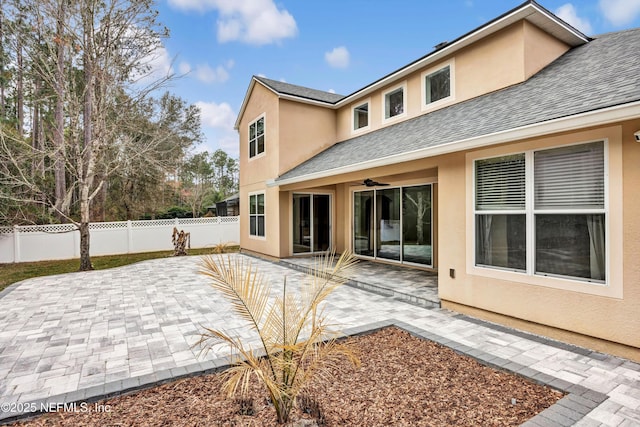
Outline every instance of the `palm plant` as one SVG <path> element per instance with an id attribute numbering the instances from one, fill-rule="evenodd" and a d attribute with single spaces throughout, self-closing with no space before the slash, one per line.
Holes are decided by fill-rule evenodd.
<path id="1" fill-rule="evenodd" d="M 330 327 L 320 305 L 331 293 L 345 282 L 346 272 L 357 262 L 350 253 L 343 253 L 336 261 L 334 252 L 318 258 L 309 275 L 309 282 L 301 286 L 298 292 L 289 292 L 285 277 L 280 296 L 271 297 L 272 288 L 261 273 L 242 257 L 203 257 L 201 272 L 211 279 L 211 285 L 222 293 L 231 304 L 234 312 L 247 322 L 248 327 L 257 333 L 262 351 L 260 355 L 241 341 L 219 330 L 206 328 L 197 344 L 206 352 L 214 345 L 222 343 L 230 346 L 233 355 L 237 358 L 233 367 L 225 371 L 224 391 L 231 397 L 240 391 L 243 396 L 247 393 L 251 378 L 255 377 L 265 388 L 276 411 L 278 423 L 286 423 L 298 396 L 315 380 L 323 380 L 337 366 L 336 362 L 345 357 L 356 367 L 361 363 L 349 346 L 336 340 L 337 334 Z"/>

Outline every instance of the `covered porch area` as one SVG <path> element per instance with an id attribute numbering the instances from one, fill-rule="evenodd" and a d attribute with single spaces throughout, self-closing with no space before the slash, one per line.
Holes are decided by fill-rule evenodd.
<path id="1" fill-rule="evenodd" d="M 411 267 L 361 259 L 352 271 L 347 285 L 371 292 L 387 296 L 419 306 L 429 308 L 440 307 L 440 300 L 438 296 L 438 277 L 436 272 Z M 314 257 L 292 257 L 281 259 L 280 263 L 288 267 L 301 271 L 307 271 L 314 268 Z"/>

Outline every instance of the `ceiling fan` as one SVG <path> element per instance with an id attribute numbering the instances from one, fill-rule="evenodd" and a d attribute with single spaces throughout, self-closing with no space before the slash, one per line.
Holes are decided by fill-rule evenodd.
<path id="1" fill-rule="evenodd" d="M 368 178 L 363 181 L 363 184 L 367 187 L 383 186 L 387 186 L 390 184 L 386 183 L 381 183 L 371 179 Z"/>

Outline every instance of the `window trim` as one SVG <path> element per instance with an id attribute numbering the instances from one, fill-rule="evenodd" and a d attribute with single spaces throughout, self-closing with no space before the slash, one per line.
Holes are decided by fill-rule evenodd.
<path id="1" fill-rule="evenodd" d="M 248 235 L 250 239 L 261 240 L 266 240 L 267 229 L 266 222 L 267 200 L 265 191 L 255 191 L 248 193 L 248 205 L 247 209 L 249 221 L 248 226 Z M 256 234 L 251 234 L 251 228 L 250 224 L 252 215 L 256 217 L 261 216 L 264 218 L 264 234 L 263 236 Z M 260 195 L 264 195 L 264 214 L 251 214 L 251 197 Z"/>
<path id="2" fill-rule="evenodd" d="M 266 152 L 266 112 L 256 117 L 253 121 L 249 122 L 247 128 L 247 148 L 249 162 L 250 161 L 264 156 Z M 251 126 L 259 121 L 261 119 L 263 119 L 263 129 L 264 143 L 264 147 L 263 151 L 252 156 L 251 149 Z M 257 150 L 257 143 L 256 144 L 256 152 Z M 255 141 L 257 142 L 257 136 Z"/>
<path id="3" fill-rule="evenodd" d="M 407 116 L 407 82 L 406 80 L 401 83 L 393 86 L 388 89 L 382 92 L 381 97 L 381 105 L 382 103 L 381 115 L 382 123 L 387 123 L 392 122 L 398 120 Z M 397 91 L 398 89 L 402 89 L 403 93 L 403 112 L 394 116 L 387 118 L 386 115 L 386 105 L 387 95 Z"/>
<path id="4" fill-rule="evenodd" d="M 364 132 L 370 129 L 371 125 L 371 98 L 368 98 L 360 102 L 354 103 L 351 109 L 351 133 L 354 134 Z M 355 129 L 355 110 L 360 107 L 366 104 L 368 107 L 368 124 L 360 128 Z"/>
<path id="5" fill-rule="evenodd" d="M 455 59 L 452 59 L 437 66 L 429 68 L 421 73 L 421 111 L 428 111 L 436 109 L 455 101 Z M 433 102 L 427 103 L 426 96 L 426 77 L 435 73 L 447 67 L 447 65 L 450 69 L 450 92 L 449 96 Z"/>
<path id="6" fill-rule="evenodd" d="M 621 209 L 610 209 L 611 206 L 622 206 L 622 131 L 620 125 L 589 131 L 585 131 L 562 137 L 552 137 L 513 144 L 507 148 L 501 147 L 493 147 L 466 154 L 466 202 L 469 207 L 466 211 L 465 266 L 467 275 L 492 279 L 503 283 L 532 285 L 587 294 L 621 299 L 623 295 L 623 218 Z M 606 279 L 604 283 L 592 282 L 564 276 L 546 275 L 522 272 L 475 265 L 475 174 L 474 165 L 476 160 L 531 151 L 537 151 L 573 145 L 589 144 L 593 142 L 604 142 L 605 216 Z M 527 180 L 527 197 L 531 198 L 529 203 L 533 203 L 533 180 Z M 531 237 L 535 225 L 534 221 L 528 221 L 527 226 L 533 229 L 527 231 Z"/>

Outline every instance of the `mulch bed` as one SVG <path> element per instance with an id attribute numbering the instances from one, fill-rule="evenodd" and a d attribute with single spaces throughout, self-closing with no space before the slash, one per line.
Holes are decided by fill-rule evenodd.
<path id="1" fill-rule="evenodd" d="M 313 417 L 325 426 L 512 426 L 519 425 L 553 404 L 563 396 L 560 392 L 538 385 L 518 376 L 490 368 L 438 344 L 417 338 L 397 328 L 388 328 L 366 335 L 348 338 L 361 357 L 362 365 L 359 370 L 346 363 L 336 371 L 333 379 L 308 391 L 310 399 L 302 399 L 306 410 L 296 409 L 290 419 L 299 421 Z M 220 393 L 221 383 L 219 375 L 214 374 L 175 381 L 150 389 L 100 402 L 96 412 L 89 403 L 89 412 L 61 412 L 48 414 L 19 424 L 34 426 L 276 426 L 275 412 L 268 402 L 265 393 L 256 385 L 252 387 L 250 400 L 227 399 Z"/>

